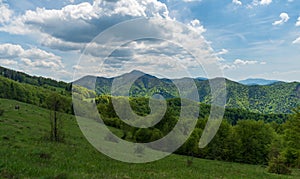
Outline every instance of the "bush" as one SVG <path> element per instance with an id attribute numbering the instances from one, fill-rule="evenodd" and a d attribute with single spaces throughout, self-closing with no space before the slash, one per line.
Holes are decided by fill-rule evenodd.
<path id="1" fill-rule="evenodd" d="M 281 174 L 285 174 L 287 175 L 291 174 L 291 171 L 286 164 L 285 161 L 284 157 L 283 157 L 280 155 L 281 156 L 275 157 L 269 161 L 268 170 L 268 172 L 272 173 Z"/>

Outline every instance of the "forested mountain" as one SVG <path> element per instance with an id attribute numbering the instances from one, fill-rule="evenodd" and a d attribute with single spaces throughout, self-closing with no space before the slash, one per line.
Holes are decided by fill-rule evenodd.
<path id="1" fill-rule="evenodd" d="M 300 105 L 300 83 L 298 82 L 287 83 L 283 82 L 279 82 L 269 85 L 253 85 L 249 86 L 225 79 L 226 80 L 227 100 L 226 108 L 236 108 L 248 110 L 254 112 L 259 112 L 268 114 L 273 113 L 291 113 L 292 109 Z M 161 94 L 167 99 L 179 97 L 178 91 L 176 87 L 170 79 L 160 79 L 150 75 L 137 71 L 132 72 L 113 78 L 95 77 L 87 76 L 75 82 L 87 87 L 92 87 L 93 84 L 86 84 L 96 82 L 96 86 L 95 90 L 98 95 L 110 94 L 112 83 L 115 79 L 122 80 L 134 78 L 140 76 L 134 83 L 131 88 L 130 93 L 131 96 L 139 97 L 140 96 L 149 97 L 155 94 Z M 210 92 L 209 80 L 201 78 L 194 79 L 197 86 L 201 103 L 210 104 L 211 97 Z M 124 94 L 123 89 L 119 89 L 119 94 Z M 190 88 L 186 88 L 186 92 L 189 93 Z M 183 79 L 175 79 L 178 80 L 185 80 Z"/>

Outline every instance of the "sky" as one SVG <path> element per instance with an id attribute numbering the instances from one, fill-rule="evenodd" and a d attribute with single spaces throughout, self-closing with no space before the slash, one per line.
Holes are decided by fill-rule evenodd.
<path id="1" fill-rule="evenodd" d="M 100 76 L 111 77 L 136 69 L 162 77 L 177 78 L 186 76 L 197 77 L 207 77 L 222 76 L 236 81 L 249 78 L 261 78 L 288 81 L 300 81 L 300 1 L 292 0 L 162 0 L 65 0 L 58 1 L 43 0 L 0 0 L 0 65 L 9 68 L 25 72 L 32 75 L 43 76 L 71 82 L 74 78 L 90 74 Z"/>

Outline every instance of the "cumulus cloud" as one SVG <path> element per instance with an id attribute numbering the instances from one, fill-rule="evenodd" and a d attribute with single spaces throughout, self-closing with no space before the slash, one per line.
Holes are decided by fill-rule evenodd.
<path id="1" fill-rule="evenodd" d="M 60 9 L 53 9 L 37 8 L 34 10 L 29 10 L 22 14 L 13 17 L 10 22 L 0 27 L 0 31 L 22 35 L 34 35 L 40 42 L 44 46 L 63 51 L 74 51 L 78 53 L 82 53 L 82 59 L 89 61 L 90 72 L 99 72 L 99 59 L 109 56 L 109 60 L 106 69 L 102 69 L 104 74 L 116 74 L 115 69 L 119 70 L 122 65 L 129 69 L 129 66 L 133 68 L 138 64 L 144 68 L 158 69 L 165 65 L 175 70 L 170 73 L 178 72 L 179 66 L 170 62 L 170 58 L 178 59 L 182 63 L 181 68 L 194 68 L 196 60 L 192 58 L 189 50 L 199 55 L 203 63 L 213 63 L 217 61 L 215 54 L 209 44 L 201 34 L 206 31 L 199 19 L 193 19 L 185 28 L 175 23 L 179 23 L 170 17 L 167 6 L 163 3 L 157 0 L 112 0 L 108 1 L 100 0 L 96 0 L 91 3 L 87 2 L 73 5 L 68 5 Z M 62 67 L 61 58 L 53 59 L 55 55 L 48 52 L 43 53 L 37 49 L 25 50 L 20 46 L 21 55 L 12 58 L 19 58 L 22 63 L 29 66 L 40 67 L 51 67 L 55 68 Z M 141 17 L 149 19 L 141 24 L 132 24 L 132 26 L 115 31 L 116 36 L 104 36 L 107 38 L 105 42 L 96 40 L 92 41 L 98 34 L 104 33 L 110 30 L 121 22 Z M 174 45 L 155 41 L 156 40 L 139 42 L 119 47 L 119 44 L 126 43 L 126 39 L 137 34 L 145 34 L 149 37 L 155 36 L 161 39 L 174 40 L 179 44 L 187 46 L 186 50 Z M 161 22 L 160 20 L 165 20 L 172 21 L 169 23 Z M 80 69 L 79 66 L 74 66 L 74 69 Z M 123 43 L 115 43 L 115 39 Z M 115 52 L 111 54 L 107 53 L 112 50 Z M 12 52 L 11 55 L 18 54 Z M 52 58 L 52 60 L 43 60 Z"/>
<path id="2" fill-rule="evenodd" d="M 288 14 L 286 13 L 281 13 L 279 17 L 282 19 L 276 21 L 271 24 L 275 26 L 277 25 L 281 25 L 287 22 L 290 18 Z"/>
<path id="3" fill-rule="evenodd" d="M 198 19 L 195 19 L 193 20 L 189 23 L 190 24 L 188 25 L 193 28 L 190 28 L 200 34 L 204 33 L 205 31 L 206 33 L 206 29 L 203 27 Z"/>
<path id="4" fill-rule="evenodd" d="M 114 2 L 100 0 L 96 0 L 91 4 L 86 2 L 75 5 L 68 5 L 59 10 L 53 9 L 49 10 L 44 8 L 37 8 L 35 11 L 29 10 L 23 15 L 17 17 L 9 24 L 1 28 L 0 29 L 1 31 L 5 31 L 9 33 L 19 34 L 40 33 L 46 34 L 58 39 L 69 42 L 89 42 L 97 35 L 104 30 L 113 25 L 123 21 L 139 17 L 149 17 L 168 18 L 169 13 L 165 4 L 155 0 L 147 0 L 140 4 L 139 0 L 122 0 Z"/>
<path id="5" fill-rule="evenodd" d="M 13 11 L 8 8 L 10 7 L 1 0 L 0 1 L 0 24 L 2 24 L 8 22 L 13 14 Z"/>
<path id="6" fill-rule="evenodd" d="M 232 3 L 238 5 L 242 5 L 242 2 L 238 0 L 232 0 Z"/>
<path id="7" fill-rule="evenodd" d="M 61 59 L 61 57 L 57 56 L 56 55 L 37 48 L 25 49 L 21 46 L 19 45 L 11 44 L 5 43 L 7 44 L 0 44 L 0 58 L 2 62 L 2 64 L 4 63 L 7 65 L 13 65 L 17 63 L 16 60 L 19 60 L 23 62 L 27 65 L 34 67 L 56 68 L 62 68 L 63 66 Z"/>

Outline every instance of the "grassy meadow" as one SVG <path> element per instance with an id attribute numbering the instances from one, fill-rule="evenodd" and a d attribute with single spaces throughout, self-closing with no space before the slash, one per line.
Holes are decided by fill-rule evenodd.
<path id="1" fill-rule="evenodd" d="M 187 160 L 191 158 L 186 156 L 172 155 L 161 160 L 155 162 L 143 164 L 130 164 L 117 161 L 109 158 L 99 152 L 90 145 L 81 132 L 73 115 L 60 114 L 63 120 L 63 133 L 65 137 L 64 141 L 59 143 L 48 140 L 50 126 L 49 111 L 43 108 L 12 100 L 0 99 L 0 108 L 4 110 L 4 114 L 0 118 L 0 178 L 122 178 L 126 179 L 133 178 L 300 178 L 300 170 L 293 170 L 292 175 L 279 175 L 267 173 L 266 166 L 251 165 L 216 161 L 194 158 L 191 166 L 187 166 Z M 15 105 L 19 105 L 21 110 L 15 110 Z M 111 128 L 117 134 L 119 130 Z"/>

